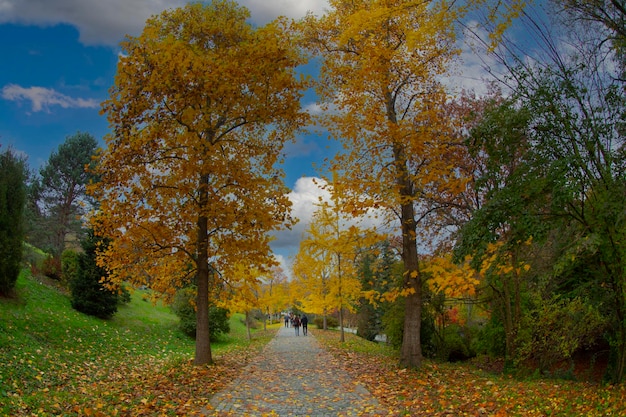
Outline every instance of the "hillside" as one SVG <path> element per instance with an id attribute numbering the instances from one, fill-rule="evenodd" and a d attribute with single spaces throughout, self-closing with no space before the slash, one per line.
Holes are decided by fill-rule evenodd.
<path id="1" fill-rule="evenodd" d="M 68 296 L 24 272 L 17 281 L 16 298 L 0 300 L 0 415 L 85 415 L 92 414 L 113 415 L 132 410 L 132 415 L 149 415 L 155 406 L 178 414 L 180 407 L 188 407 L 184 414 L 191 415 L 203 404 L 212 391 L 221 387 L 222 379 L 229 380 L 228 374 L 240 367 L 235 362 L 250 356 L 239 352 L 249 346 L 245 338 L 245 331 L 238 315 L 231 317 L 231 333 L 218 343 L 212 345 L 213 353 L 218 363 L 215 367 L 193 367 L 190 362 L 194 352 L 194 340 L 188 338 L 177 329 L 177 318 L 168 307 L 148 301 L 146 292 L 135 291 L 129 305 L 123 305 L 111 320 L 106 321 L 84 315 L 72 309 Z M 263 332 L 259 332 L 253 346 L 264 344 Z M 201 376 L 211 372 L 211 383 Z"/>

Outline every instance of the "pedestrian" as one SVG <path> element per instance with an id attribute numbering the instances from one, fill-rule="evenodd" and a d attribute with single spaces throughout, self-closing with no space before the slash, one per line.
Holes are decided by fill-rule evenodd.
<path id="1" fill-rule="evenodd" d="M 305 313 L 303 315 L 300 321 L 302 326 L 303 334 L 305 336 L 307 336 L 308 330 L 308 318 Z"/>
<path id="2" fill-rule="evenodd" d="M 289 316 L 286 314 L 284 314 L 284 325 L 285 327 L 289 327 Z"/>
<path id="3" fill-rule="evenodd" d="M 299 328 L 301 323 L 299 318 L 296 314 L 293 319 L 293 326 L 295 329 L 295 335 L 298 336 L 299 336 Z"/>

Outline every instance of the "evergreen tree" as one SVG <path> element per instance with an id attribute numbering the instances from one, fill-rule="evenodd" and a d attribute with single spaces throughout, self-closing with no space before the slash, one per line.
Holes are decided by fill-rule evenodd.
<path id="1" fill-rule="evenodd" d="M 71 303 L 73 308 L 83 313 L 105 319 L 112 317 L 117 312 L 118 294 L 115 290 L 106 287 L 106 281 L 107 271 L 96 264 L 96 249 L 98 245 L 106 242 L 102 239 L 94 236 L 93 230 L 89 230 L 86 238 L 81 242 L 84 252 L 79 255 L 78 264 L 78 271 L 70 283 L 71 293 Z"/>
<path id="2" fill-rule="evenodd" d="M 0 294 L 8 294 L 14 287 L 19 274 L 22 257 L 22 243 L 24 236 L 23 220 L 26 195 L 26 186 L 27 172 L 25 160 L 18 157 L 9 149 L 0 154 Z"/>
<path id="3" fill-rule="evenodd" d="M 92 157 L 95 153 L 97 148 L 97 141 L 92 135 L 80 132 L 67 138 L 50 157 L 48 161 L 40 170 L 40 182 L 31 188 L 32 197 L 37 199 L 39 207 L 32 212 L 37 229 L 41 232 L 36 235 L 40 239 L 33 244 L 51 252 L 55 258 L 59 258 L 65 248 L 66 239 L 67 235 L 75 235 L 79 240 L 83 231 L 80 219 L 85 210 L 85 204 L 89 202 L 86 195 L 86 186 L 93 177 L 85 168 L 92 163 Z"/>

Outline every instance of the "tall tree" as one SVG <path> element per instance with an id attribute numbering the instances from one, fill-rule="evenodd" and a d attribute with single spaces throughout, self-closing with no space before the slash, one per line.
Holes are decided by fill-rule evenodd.
<path id="1" fill-rule="evenodd" d="M 336 158 L 333 165 L 342 172 L 347 184 L 353 191 L 352 209 L 356 211 L 373 206 L 387 209 L 399 222 L 403 241 L 402 251 L 405 273 L 406 316 L 401 354 L 402 365 L 421 367 L 422 357 L 420 337 L 422 286 L 417 244 L 418 224 L 424 213 L 420 213 L 418 205 L 434 186 L 455 178 L 451 165 L 445 160 L 447 127 L 443 119 L 444 90 L 438 79 L 447 69 L 456 53 L 453 23 L 459 14 L 446 3 L 415 1 L 354 1 L 330 0 L 330 12 L 307 25 L 307 37 L 314 52 L 324 55 L 318 91 L 322 100 L 328 105 L 333 104 L 338 111 L 323 120 L 333 135 L 344 142 L 347 153 Z"/>
<path id="2" fill-rule="evenodd" d="M 24 210 L 26 199 L 26 181 L 28 177 L 28 173 L 25 160 L 17 156 L 10 148 L 0 153 L 0 294 L 7 295 L 15 286 L 21 267 L 24 232 Z"/>
<path id="3" fill-rule="evenodd" d="M 289 214 L 290 204 L 282 179 L 284 174 L 277 167 L 283 146 L 308 121 L 300 106 L 301 91 L 308 85 L 306 79 L 296 77 L 295 69 L 305 61 L 294 45 L 294 37 L 288 25 L 281 20 L 256 28 L 248 24 L 249 12 L 232 1 L 216 0 L 207 4 L 190 4 L 149 19 L 141 36 L 126 38 L 110 99 L 103 106 L 114 132 L 106 138 L 107 148 L 100 157 L 98 172 L 102 181 L 91 189 L 101 202 L 96 232 L 112 239 L 112 245 L 100 256 L 115 281 L 129 280 L 145 284 L 167 296 L 187 282 L 194 281 L 198 288 L 195 364 L 212 363 L 207 317 L 210 292 L 229 276 L 223 272 L 243 258 L 262 270 L 271 266 L 269 232 L 292 223 Z"/>
<path id="4" fill-rule="evenodd" d="M 81 237 L 81 230 L 83 223 L 80 218 L 86 211 L 87 200 L 86 187 L 92 177 L 87 168 L 91 164 L 98 145 L 96 140 L 91 134 L 79 132 L 67 138 L 50 156 L 47 162 L 40 170 L 40 178 L 37 197 L 40 205 L 40 212 L 43 217 L 39 226 L 44 228 L 48 234 L 46 249 L 50 249 L 54 257 L 59 258 L 65 247 L 67 234 L 75 233 L 78 242 Z"/>

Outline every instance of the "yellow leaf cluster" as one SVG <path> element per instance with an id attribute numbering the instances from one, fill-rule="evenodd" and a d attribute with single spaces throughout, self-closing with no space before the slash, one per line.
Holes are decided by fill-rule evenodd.
<path id="1" fill-rule="evenodd" d="M 470 265 L 469 259 L 467 259 L 460 265 L 455 264 L 452 260 L 452 255 L 448 255 L 435 257 L 429 260 L 424 270 L 430 277 L 427 282 L 431 290 L 436 293 L 443 293 L 447 297 L 452 297 L 473 296 L 476 292 L 476 288 L 480 283 L 474 270 Z"/>

